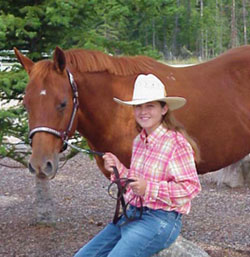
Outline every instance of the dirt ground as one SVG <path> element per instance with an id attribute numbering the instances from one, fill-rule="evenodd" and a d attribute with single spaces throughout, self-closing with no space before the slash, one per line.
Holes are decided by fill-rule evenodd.
<path id="1" fill-rule="evenodd" d="M 94 161 L 79 153 L 64 166 L 50 183 L 56 211 L 56 222 L 50 226 L 41 225 L 36 223 L 35 199 L 35 178 L 25 169 L 13 169 L 0 166 L 0 257 L 70 257 L 85 243 L 89 240 L 113 218 L 115 202 L 107 195 L 107 188 L 110 182 L 101 174 Z M 183 218 L 182 236 L 195 243 L 206 251 L 213 257 L 250 257 L 250 188 L 231 189 L 226 187 L 218 187 L 208 182 L 204 177 L 200 175 L 203 191 L 193 202 L 191 213 Z M 1 160 L 2 163 L 14 164 L 7 160 Z"/>

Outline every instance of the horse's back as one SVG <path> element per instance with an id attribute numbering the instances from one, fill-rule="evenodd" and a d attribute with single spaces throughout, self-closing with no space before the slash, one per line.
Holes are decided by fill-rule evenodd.
<path id="1" fill-rule="evenodd" d="M 222 55 L 212 60 L 205 63 L 176 70 L 176 72 L 179 76 L 176 80 L 184 88 L 179 87 L 175 94 L 179 93 L 188 100 L 186 107 L 177 112 L 176 115 L 184 124 L 188 130 L 198 141 L 200 145 L 203 158 L 203 162 L 198 166 L 201 172 L 209 170 L 214 170 L 228 165 L 239 160 L 250 152 L 250 76 L 250 46 L 246 46 L 237 49 L 233 49 Z"/>

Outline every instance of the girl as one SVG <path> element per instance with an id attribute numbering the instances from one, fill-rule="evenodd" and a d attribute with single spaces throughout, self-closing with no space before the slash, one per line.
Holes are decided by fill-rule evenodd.
<path id="1" fill-rule="evenodd" d="M 195 161 L 199 161 L 199 151 L 194 141 L 189 137 L 185 131 L 174 119 L 171 112 L 183 106 L 187 100 L 181 97 L 167 97 L 164 85 L 157 77 L 151 74 L 147 75 L 140 74 L 135 81 L 132 101 L 123 101 L 114 97 L 116 103 L 133 106 L 135 118 L 140 134 L 134 139 L 132 153 L 131 164 L 128 170 L 114 154 L 108 152 L 103 156 L 105 168 L 112 173 L 111 179 L 115 179 L 113 172 L 113 166 L 117 167 L 120 177 L 126 177 L 135 180 L 129 184 L 124 198 L 130 205 L 128 209 L 128 216 L 136 214 L 137 219 L 129 223 L 123 214 L 116 224 L 110 223 L 95 237 L 76 253 L 75 257 L 145 257 L 150 256 L 171 245 L 176 239 L 180 233 L 181 227 L 181 218 L 183 214 L 188 214 L 191 206 L 191 200 L 200 192 L 201 188 L 196 170 Z M 143 201 L 137 201 L 139 196 Z M 142 216 L 139 214 L 142 207 Z"/>

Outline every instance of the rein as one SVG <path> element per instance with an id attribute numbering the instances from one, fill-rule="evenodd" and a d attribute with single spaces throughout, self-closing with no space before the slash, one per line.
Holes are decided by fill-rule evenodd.
<path id="1" fill-rule="evenodd" d="M 116 206 L 115 213 L 113 218 L 113 222 L 115 225 L 118 221 L 120 217 L 119 212 L 120 214 L 120 204 L 122 207 L 122 212 L 125 217 L 127 221 L 131 221 L 135 220 L 136 216 L 136 211 L 130 216 L 127 215 L 127 209 L 129 205 L 129 203 L 135 198 L 133 198 L 127 203 L 125 203 L 124 196 L 123 196 L 129 183 L 134 182 L 134 180 L 132 179 L 124 178 L 120 178 L 119 173 L 116 167 L 114 166 L 113 165 L 113 169 L 115 176 L 116 179 L 110 184 L 108 188 L 108 192 L 109 196 L 116 200 Z M 64 142 L 71 147 L 76 150 L 80 152 L 93 155 L 97 155 L 101 157 L 105 154 L 102 152 L 94 151 L 90 149 L 85 149 L 77 147 L 73 145 L 69 142 L 65 140 Z M 116 184 L 118 189 L 117 196 L 118 197 L 114 197 L 111 192 L 111 187 L 115 184 Z M 140 213 L 139 218 L 143 217 L 142 216 L 143 209 L 142 204 L 142 199 L 143 198 L 139 197 L 140 203 Z"/>

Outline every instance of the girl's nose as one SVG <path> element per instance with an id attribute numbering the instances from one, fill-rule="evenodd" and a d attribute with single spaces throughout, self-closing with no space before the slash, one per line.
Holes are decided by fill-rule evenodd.
<path id="1" fill-rule="evenodd" d="M 142 114 L 147 113 L 147 108 L 145 106 L 141 106 L 141 112 Z"/>

